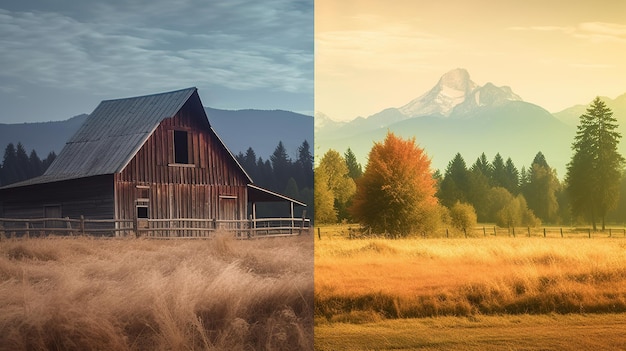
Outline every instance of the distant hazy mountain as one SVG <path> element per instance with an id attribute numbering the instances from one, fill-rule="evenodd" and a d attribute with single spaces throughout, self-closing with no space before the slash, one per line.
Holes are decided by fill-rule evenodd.
<path id="1" fill-rule="evenodd" d="M 602 96 L 600 97 L 613 112 L 613 116 L 617 118 L 623 137 L 626 130 L 626 93 L 614 99 Z M 559 112 L 554 113 L 554 116 L 565 123 L 575 127 L 578 125 L 580 116 L 585 113 L 587 108 L 589 107 L 592 101 L 590 101 L 585 105 L 576 105 L 565 109 Z"/>
<path id="2" fill-rule="evenodd" d="M 433 88 L 400 108 L 389 108 L 366 118 L 358 118 L 333 129 L 322 127 L 316 130 L 316 149 L 321 155 L 331 148 L 343 153 L 349 146 L 365 166 L 367 154 L 375 141 L 382 141 L 388 130 L 404 137 L 415 137 L 418 144 L 423 147 L 431 158 L 433 167 L 443 171 L 458 151 L 462 154 L 469 167 L 483 151 L 491 160 L 498 151 L 504 158 L 511 157 L 518 168 L 529 165 L 538 151 L 543 152 L 551 166 L 556 168 L 560 177 L 565 175 L 565 167 L 571 156 L 570 148 L 576 128 L 563 122 L 541 107 L 524 101 L 508 87 L 498 87 L 490 83 L 480 86 L 471 81 L 468 71 L 461 69 L 456 69 L 443 75 Z"/>
<path id="3" fill-rule="evenodd" d="M 78 129 L 87 118 L 88 114 L 83 114 L 61 121 L 34 123 L 6 124 L 0 124 L 0 158 L 4 153 L 4 149 L 7 144 L 21 142 L 28 153 L 34 149 L 40 158 L 45 158 L 49 152 L 53 151 L 58 154 L 61 150 L 67 141 Z"/>
<path id="4" fill-rule="evenodd" d="M 314 117 L 283 110 L 219 110 L 205 107 L 209 121 L 220 137 L 233 153 L 245 152 L 251 146 L 257 155 L 266 161 L 274 151 L 279 141 L 282 141 L 289 155 L 294 160 L 297 156 L 297 150 L 305 139 L 309 143 L 311 153 L 314 153 Z"/>
<path id="5" fill-rule="evenodd" d="M 333 120 L 328 116 L 320 112 L 315 112 L 314 119 L 314 128 L 316 132 L 323 129 L 326 130 L 334 130 L 341 127 L 346 124 L 346 122 L 338 121 Z"/>
<path id="6" fill-rule="evenodd" d="M 313 153 L 313 117 L 287 111 L 245 110 L 238 110 L 234 111 L 205 108 L 209 121 L 220 137 L 229 148 L 233 154 L 246 151 L 249 146 L 253 148 L 257 156 L 267 160 L 272 153 L 280 140 L 282 141 L 290 157 L 295 158 L 297 149 L 305 139 L 309 142 Z M 21 142 L 29 154 L 32 149 L 36 150 L 40 158 L 45 158 L 50 151 L 59 153 L 67 141 L 76 131 L 85 120 L 88 115 L 80 115 L 64 121 L 37 123 L 7 124 L 0 124 L 0 146 L 2 154 L 7 144 Z"/>

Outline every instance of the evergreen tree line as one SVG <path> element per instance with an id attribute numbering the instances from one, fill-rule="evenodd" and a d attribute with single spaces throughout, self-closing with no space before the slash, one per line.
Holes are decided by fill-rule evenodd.
<path id="1" fill-rule="evenodd" d="M 235 157 L 252 179 L 254 183 L 260 186 L 303 202 L 307 204 L 307 217 L 313 217 L 313 187 L 314 183 L 313 176 L 313 164 L 314 160 L 309 143 L 305 140 L 296 151 L 296 158 L 292 159 L 289 155 L 281 140 L 272 154 L 265 161 L 262 157 L 258 157 L 252 147 L 249 147 L 245 153 L 239 152 Z M 277 211 L 272 209 L 273 206 L 264 206 L 265 208 L 260 215 L 267 215 Z"/>
<path id="2" fill-rule="evenodd" d="M 28 154 L 20 141 L 16 147 L 12 142 L 6 146 L 2 164 L 0 168 L 0 186 L 8 185 L 14 183 L 42 175 L 57 156 L 54 152 L 50 152 L 47 157 L 41 160 L 34 149 Z"/>
<path id="3" fill-rule="evenodd" d="M 555 170 L 551 168 L 542 152 L 538 152 L 534 158 L 529 168 L 518 169 L 510 157 L 505 161 L 498 152 L 490 163 L 484 153 L 468 168 L 460 152 L 450 161 L 443 175 L 436 171 L 434 176 L 437 181 L 437 190 L 436 195 L 442 205 L 450 209 L 457 203 L 473 205 L 478 221 L 496 223 L 501 226 L 536 226 L 542 222 L 554 224 L 560 223 L 569 218 L 567 211 L 561 211 L 567 208 L 567 198 L 564 193 L 564 189 L 558 180 Z"/>

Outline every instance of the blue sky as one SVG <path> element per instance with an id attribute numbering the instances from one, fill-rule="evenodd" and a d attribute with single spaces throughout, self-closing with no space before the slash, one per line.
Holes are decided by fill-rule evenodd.
<path id="1" fill-rule="evenodd" d="M 286 0 L 247 0 L 213 1 L 191 0 L 84 1 L 66 0 L 49 1 L 17 0 L 0 3 L 0 123 L 12 123 L 63 120 L 82 113 L 90 113 L 101 100 L 143 95 L 196 86 L 205 106 L 224 109 L 282 109 L 313 115 L 313 0 L 300 1 Z"/>

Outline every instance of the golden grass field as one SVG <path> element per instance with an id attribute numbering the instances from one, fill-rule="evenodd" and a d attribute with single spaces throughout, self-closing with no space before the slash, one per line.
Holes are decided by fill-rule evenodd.
<path id="1" fill-rule="evenodd" d="M 560 324 L 572 327 L 584 322 L 564 316 L 585 316 L 593 326 L 593 318 L 603 320 L 603 329 L 619 331 L 617 343 L 626 348 L 623 334 L 626 328 L 626 238 L 586 238 L 500 237 L 441 239 L 365 239 L 349 240 L 339 236 L 325 235 L 315 243 L 315 343 L 318 350 L 407 349 L 401 341 L 417 337 L 417 330 L 425 330 L 422 341 L 438 335 L 444 338 L 432 344 L 409 343 L 427 349 L 459 349 L 455 341 L 472 339 L 461 335 L 469 333 L 476 337 L 480 329 L 491 334 L 491 342 L 503 341 L 507 318 L 519 320 L 516 327 L 527 326 L 527 332 L 541 340 L 539 325 L 549 328 Z M 527 322 L 531 316 L 545 316 L 543 322 Z M 574 339 L 556 334 L 556 341 L 569 342 Z M 510 345 L 516 345 L 515 334 L 506 334 Z M 609 339 L 600 336 L 589 345 L 599 340 L 611 345 Z M 446 340 L 447 327 L 462 334 L 450 333 Z M 430 322 L 440 326 L 424 329 Z M 387 342 L 376 343 L 376 337 Z M 397 333 L 404 328 L 406 335 Z M 389 339 L 398 341 L 389 345 Z M 321 228 L 326 232 L 334 228 Z M 532 330 L 536 323 L 538 330 Z"/>
<path id="2" fill-rule="evenodd" d="M 4 240 L 0 242 L 0 350 L 313 350 L 313 241 L 311 235 L 289 238 L 237 241 L 223 234 L 211 240 L 167 240 L 117 239 L 46 239 Z"/>

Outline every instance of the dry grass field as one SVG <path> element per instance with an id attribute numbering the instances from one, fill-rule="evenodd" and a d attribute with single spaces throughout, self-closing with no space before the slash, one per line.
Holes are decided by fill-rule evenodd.
<path id="1" fill-rule="evenodd" d="M 321 349 L 333 349 L 320 346 L 347 330 L 361 328 L 357 340 L 362 341 L 367 334 L 386 335 L 375 329 L 397 330 L 397 327 L 383 327 L 394 320 L 431 319 L 463 321 L 467 319 L 534 316 L 594 315 L 607 315 L 620 316 L 618 331 L 626 327 L 626 248 L 626 240 L 622 238 L 576 238 L 502 237 L 441 239 L 402 239 L 398 240 L 370 239 L 350 240 L 336 236 L 327 236 L 315 242 L 315 298 L 316 348 Z M 472 323 L 472 328 L 480 327 L 482 323 Z"/>
<path id="2" fill-rule="evenodd" d="M 339 323 L 315 325 L 315 349 L 319 351 L 362 350 L 389 350 L 400 351 L 418 350 L 483 351 L 520 350 L 535 351 L 626 350 L 626 340 L 623 335 L 626 325 L 626 314 L 549 314 L 545 315 L 512 315 L 461 317 L 442 317 L 411 319 L 392 319 L 374 323 L 355 324 Z"/>
<path id="3" fill-rule="evenodd" d="M 156 240 L 52 239 L 6 240 L 0 242 L 0 350 L 313 350 L 313 241 L 311 236 L 244 241 L 238 241 L 224 234 L 212 240 Z"/>

